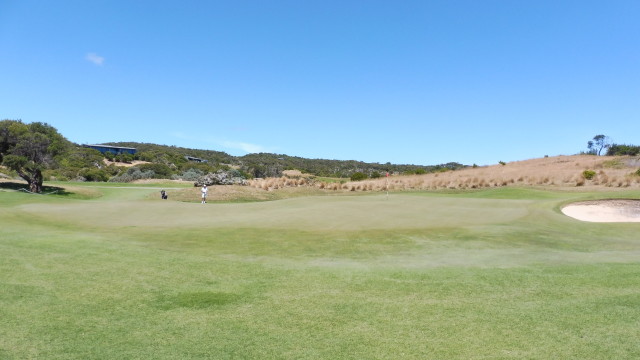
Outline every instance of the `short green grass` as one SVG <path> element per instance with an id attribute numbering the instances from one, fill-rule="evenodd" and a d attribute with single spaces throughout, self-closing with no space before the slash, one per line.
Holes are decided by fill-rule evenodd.
<path id="1" fill-rule="evenodd" d="M 262 202 L 216 202 L 207 204 L 160 199 L 154 186 L 83 186 L 76 184 L 53 184 L 65 188 L 63 195 L 30 195 L 3 188 L 0 194 L 0 359 L 457 359 L 627 359 L 640 358 L 640 251 L 639 224 L 590 224 L 567 218 L 559 212 L 560 205 L 577 200 L 614 197 L 639 198 L 639 191 L 587 192 L 508 188 L 448 193 L 423 192 L 337 196 L 308 196 Z"/>

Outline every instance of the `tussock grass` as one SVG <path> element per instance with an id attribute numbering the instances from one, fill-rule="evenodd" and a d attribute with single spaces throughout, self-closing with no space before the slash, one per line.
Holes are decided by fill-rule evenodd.
<path id="1" fill-rule="evenodd" d="M 637 174 L 636 159 L 631 157 L 602 157 L 587 155 L 575 155 L 573 156 L 559 156 L 506 163 L 483 167 L 468 168 L 460 170 L 419 175 L 396 175 L 389 178 L 370 179 L 362 181 L 341 183 L 312 180 L 305 182 L 294 182 L 285 177 L 254 180 L 250 182 L 251 186 L 267 191 L 271 191 L 289 187 L 312 186 L 325 190 L 357 192 L 364 191 L 451 190 L 458 189 L 462 190 L 514 186 L 566 187 L 609 188 L 640 188 L 640 178 Z M 585 171 L 597 171 L 591 179 L 586 179 L 583 175 Z"/>

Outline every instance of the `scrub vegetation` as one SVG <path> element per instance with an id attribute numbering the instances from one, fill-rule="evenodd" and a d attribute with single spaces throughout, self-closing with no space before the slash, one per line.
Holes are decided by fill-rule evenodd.
<path id="1" fill-rule="evenodd" d="M 640 188 L 640 178 L 637 173 L 640 169 L 640 159 L 636 156 L 617 156 L 574 155 L 539 158 L 481 167 L 479 166 L 467 167 L 453 171 L 440 171 L 422 174 L 402 174 L 394 173 L 389 177 L 381 177 L 374 179 L 366 179 L 335 181 L 317 180 L 313 184 L 321 189 L 337 191 L 367 191 L 448 190 L 472 190 L 505 187 L 543 187 L 560 188 L 585 187 L 593 189 L 626 188 Z M 256 179 L 249 181 L 250 186 L 270 190 L 302 185 L 295 179 L 287 175 L 278 178 Z"/>

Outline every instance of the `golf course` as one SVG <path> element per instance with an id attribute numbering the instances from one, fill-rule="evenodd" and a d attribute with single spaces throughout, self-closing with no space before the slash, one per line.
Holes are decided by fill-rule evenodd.
<path id="1" fill-rule="evenodd" d="M 200 204 L 197 190 L 188 185 L 146 184 L 108 184 L 45 182 L 44 195 L 30 194 L 0 185 L 0 359 L 547 359 L 640 359 L 640 222 L 596 223 L 576 220 L 561 213 L 562 207 L 575 202 L 602 199 L 639 199 L 639 189 L 615 189 L 504 187 L 473 190 L 335 193 L 318 192 L 263 201 L 216 200 L 215 191 L 208 204 Z M 159 190 L 168 188 L 169 200 L 160 200 Z"/>

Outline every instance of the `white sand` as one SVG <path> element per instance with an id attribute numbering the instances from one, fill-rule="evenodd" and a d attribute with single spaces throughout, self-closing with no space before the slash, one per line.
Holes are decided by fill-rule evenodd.
<path id="1" fill-rule="evenodd" d="M 566 215 L 582 221 L 595 222 L 640 222 L 640 200 L 599 200 L 595 201 L 588 201 L 571 204 L 563 208 L 562 212 Z"/>

